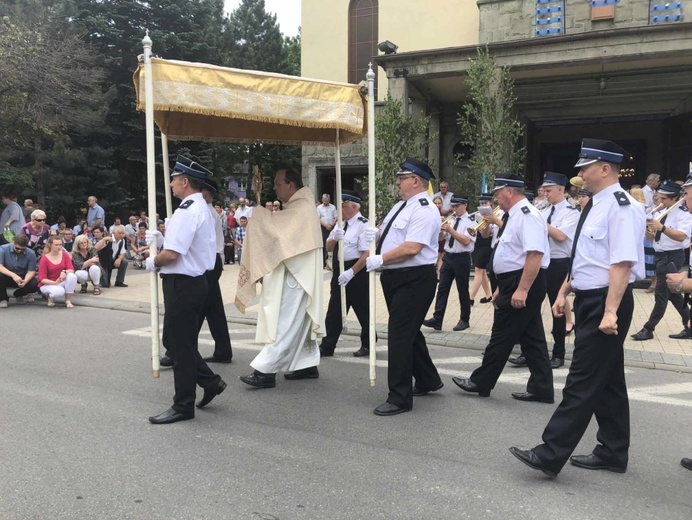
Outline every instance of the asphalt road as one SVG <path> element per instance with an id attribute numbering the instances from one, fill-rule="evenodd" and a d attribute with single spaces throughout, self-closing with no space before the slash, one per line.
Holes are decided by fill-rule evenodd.
<path id="1" fill-rule="evenodd" d="M 692 473 L 679 466 L 680 457 L 692 455 L 692 375 L 628 368 L 632 422 L 631 466 L 625 475 L 579 469 L 568 464 L 555 481 L 522 465 L 506 450 L 511 445 L 535 446 L 555 405 L 516 402 L 509 392 L 524 389 L 526 371 L 509 368 L 488 400 L 465 394 L 453 385 L 450 375 L 469 374 L 480 361 L 479 352 L 439 347 L 431 349 L 446 386 L 438 393 L 416 399 L 413 412 L 393 417 L 376 417 L 371 410 L 386 398 L 386 370 L 379 367 L 377 387 L 370 389 L 367 364 L 350 356 L 358 345 L 349 336 L 334 358 L 322 360 L 320 380 L 288 382 L 278 377 L 276 389 L 256 390 L 241 384 L 237 376 L 250 372 L 249 363 L 259 347 L 252 344 L 254 328 L 230 324 L 235 351 L 233 365 L 215 366 L 230 386 L 192 421 L 160 426 L 151 425 L 146 418 L 170 407 L 173 392 L 172 372 L 164 371 L 158 380 L 151 377 L 147 315 L 80 307 L 70 310 L 35 305 L 0 310 L 0 519 L 440 519 L 692 519 Z M 588 453 L 596 443 L 593 423 L 577 452 Z M 211 353 L 209 334 L 202 334 L 202 353 Z M 556 385 L 563 384 L 567 370 L 556 371 Z"/>

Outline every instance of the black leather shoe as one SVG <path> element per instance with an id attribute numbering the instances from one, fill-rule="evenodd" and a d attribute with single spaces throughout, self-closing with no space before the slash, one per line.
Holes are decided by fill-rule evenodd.
<path id="1" fill-rule="evenodd" d="M 692 339 L 692 330 L 685 328 L 680 333 L 676 334 L 672 334 L 668 336 L 669 338 L 674 339 Z"/>
<path id="2" fill-rule="evenodd" d="M 464 379 L 456 377 L 453 377 L 453 382 L 464 391 L 472 393 L 478 393 L 480 397 L 489 397 L 491 391 L 487 390 L 481 390 L 474 382 L 469 379 Z"/>
<path id="3" fill-rule="evenodd" d="M 550 404 L 554 404 L 554 397 L 542 397 L 538 395 L 528 392 L 514 392 L 511 394 L 514 399 L 522 401 L 538 402 Z"/>
<path id="4" fill-rule="evenodd" d="M 232 363 L 232 359 L 221 359 L 217 358 L 214 356 L 204 357 L 204 361 L 208 363 L 217 363 L 228 364 Z"/>
<path id="5" fill-rule="evenodd" d="M 492 297 L 485 297 L 480 299 L 480 303 L 484 304 L 486 303 L 490 303 L 492 301 Z"/>
<path id="6" fill-rule="evenodd" d="M 411 408 L 400 407 L 389 402 L 385 402 L 374 409 L 374 414 L 381 416 L 388 416 L 395 415 L 410 411 Z"/>
<path id="7" fill-rule="evenodd" d="M 320 352 L 320 357 L 333 357 L 334 353 L 334 349 L 331 349 L 327 347 L 319 346 Z"/>
<path id="8" fill-rule="evenodd" d="M 319 372 L 317 367 L 315 366 L 303 369 L 285 373 L 283 377 L 287 380 L 314 379 L 319 378 Z"/>
<path id="9" fill-rule="evenodd" d="M 240 380 L 246 384 L 254 387 L 261 388 L 274 388 L 276 384 L 275 381 L 275 374 L 266 374 L 256 371 L 249 375 L 244 376 L 240 376 Z"/>
<path id="10" fill-rule="evenodd" d="M 626 468 L 614 466 L 608 464 L 593 453 L 586 455 L 579 455 L 571 456 L 569 460 L 574 465 L 582 468 L 596 470 L 603 469 L 617 473 L 626 473 Z"/>
<path id="11" fill-rule="evenodd" d="M 559 357 L 553 357 L 550 362 L 551 367 L 552 369 L 556 369 L 561 367 L 564 366 L 564 359 Z"/>
<path id="12" fill-rule="evenodd" d="M 169 368 L 173 368 L 174 364 L 173 360 L 169 357 L 165 355 L 160 357 L 160 367 Z"/>
<path id="13" fill-rule="evenodd" d="M 434 388 L 425 390 L 419 388 L 415 386 L 413 388 L 413 396 L 423 396 L 428 394 L 428 393 L 437 391 L 443 388 L 444 384 L 440 381 L 439 385 Z"/>
<path id="14" fill-rule="evenodd" d="M 516 367 L 526 367 L 527 365 L 526 358 L 522 355 L 518 356 L 507 359 L 509 363 Z"/>
<path id="15" fill-rule="evenodd" d="M 541 471 L 548 476 L 556 479 L 557 473 L 548 469 L 536 454 L 531 450 L 522 450 L 516 447 L 510 447 L 509 450 L 514 456 L 526 465 L 533 469 Z"/>
<path id="16" fill-rule="evenodd" d="M 361 347 L 358 351 L 354 352 L 353 355 L 355 357 L 360 357 L 369 356 L 369 348 Z"/>
<path id="17" fill-rule="evenodd" d="M 470 326 L 468 322 L 460 320 L 453 328 L 453 331 L 462 331 L 469 328 Z"/>
<path id="18" fill-rule="evenodd" d="M 153 424 L 169 424 L 177 422 L 186 420 L 190 420 L 194 418 L 194 414 L 184 414 L 176 411 L 170 408 L 169 409 L 155 416 L 148 417 L 148 420 Z"/>
<path id="19" fill-rule="evenodd" d="M 635 334 L 631 335 L 631 338 L 635 340 L 636 341 L 643 341 L 653 339 L 654 335 L 653 332 L 643 327 L 640 331 Z"/>
<path id="20" fill-rule="evenodd" d="M 692 470 L 692 458 L 683 458 L 680 463 L 681 465 L 687 469 Z"/>
<path id="21" fill-rule="evenodd" d="M 439 331 L 442 329 L 442 325 L 434 320 L 435 319 L 426 319 L 428 320 L 424 320 L 423 325 L 427 327 L 433 328 L 434 330 Z"/>
<path id="22" fill-rule="evenodd" d="M 121 287 L 125 288 L 129 286 L 128 285 L 122 282 L 115 282 L 114 286 L 117 287 Z"/>
<path id="23" fill-rule="evenodd" d="M 209 404 L 216 396 L 220 394 L 226 389 L 227 385 L 223 380 L 220 380 L 218 384 L 211 388 L 205 388 L 203 398 L 196 404 L 197 408 L 202 408 Z"/>

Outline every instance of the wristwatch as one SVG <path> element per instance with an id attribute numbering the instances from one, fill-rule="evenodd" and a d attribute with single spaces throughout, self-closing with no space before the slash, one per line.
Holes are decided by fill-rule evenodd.
<path id="1" fill-rule="evenodd" d="M 682 293 L 682 287 L 684 279 L 680 279 L 682 280 L 679 280 L 675 287 L 675 292 L 678 294 Z"/>

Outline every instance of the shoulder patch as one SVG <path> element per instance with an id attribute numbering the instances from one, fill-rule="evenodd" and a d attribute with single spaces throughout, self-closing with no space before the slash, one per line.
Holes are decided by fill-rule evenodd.
<path id="1" fill-rule="evenodd" d="M 523 206 L 521 209 L 524 214 L 529 214 L 530 212 L 530 208 L 527 206 Z"/>
<path id="2" fill-rule="evenodd" d="M 368 221 L 368 219 L 362 216 L 357 218 L 359 219 L 358 220 L 364 223 L 367 223 Z"/>
<path id="3" fill-rule="evenodd" d="M 194 200 L 188 200 L 180 205 L 179 208 L 180 209 L 186 209 L 191 206 L 194 202 Z"/>
<path id="4" fill-rule="evenodd" d="M 422 198 L 418 200 L 420 201 L 421 206 L 428 206 L 429 204 L 428 200 L 426 198 Z"/>
<path id="5" fill-rule="evenodd" d="M 574 210 L 578 210 L 578 208 L 577 207 L 570 204 L 567 205 L 568 209 Z"/>
<path id="6" fill-rule="evenodd" d="M 678 207 L 681 211 L 688 212 L 689 211 L 685 204 L 684 203 L 680 205 Z"/>
<path id="7" fill-rule="evenodd" d="M 613 193 L 615 194 L 614 195 L 618 204 L 621 206 L 629 205 L 631 204 L 625 193 L 626 192 L 618 191 Z"/>

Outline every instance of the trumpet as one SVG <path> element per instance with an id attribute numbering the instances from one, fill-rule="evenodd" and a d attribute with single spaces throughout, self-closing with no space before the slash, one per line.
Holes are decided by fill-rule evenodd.
<path id="1" fill-rule="evenodd" d="M 488 221 L 482 218 L 482 214 L 478 213 L 481 215 L 481 220 L 473 227 L 467 228 L 467 231 L 470 236 L 475 237 L 478 232 L 488 227 Z M 500 207 L 496 207 L 493 211 L 493 215 L 499 218 L 502 211 Z"/>
<path id="2" fill-rule="evenodd" d="M 685 199 L 681 197 L 681 199 L 654 218 L 649 218 L 651 214 L 655 213 L 659 209 L 664 205 L 660 204 L 649 213 L 647 215 L 647 219 L 650 221 L 655 221 L 659 222 L 665 217 L 672 211 L 678 207 L 685 203 Z M 653 229 L 647 225 L 646 229 L 646 233 L 650 234 L 655 235 L 657 231 Z"/>

